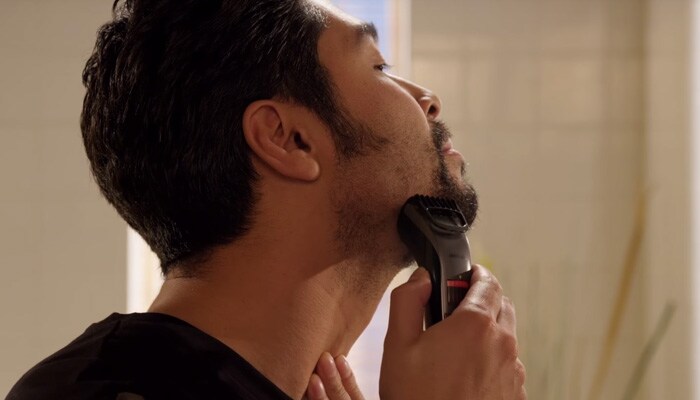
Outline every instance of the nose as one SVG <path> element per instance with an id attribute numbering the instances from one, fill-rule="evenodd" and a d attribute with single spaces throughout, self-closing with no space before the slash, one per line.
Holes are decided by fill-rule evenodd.
<path id="1" fill-rule="evenodd" d="M 419 97 L 418 101 L 429 120 L 437 120 L 440 114 L 441 110 L 441 102 L 438 96 L 434 93 L 430 91 L 426 91 L 423 96 Z"/>
<path id="2" fill-rule="evenodd" d="M 441 111 L 441 101 L 437 95 L 431 91 L 412 82 L 398 77 L 395 78 L 400 85 L 412 95 L 418 103 L 426 116 L 427 120 L 437 120 Z"/>

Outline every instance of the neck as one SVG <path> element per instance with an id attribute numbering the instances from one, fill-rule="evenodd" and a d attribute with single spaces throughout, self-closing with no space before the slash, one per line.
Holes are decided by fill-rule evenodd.
<path id="1" fill-rule="evenodd" d="M 326 350 L 335 356 L 346 354 L 368 323 L 396 270 L 385 265 L 368 265 L 348 260 L 333 261 L 319 256 L 316 249 L 323 248 L 316 243 L 310 247 L 286 251 L 259 249 L 252 254 L 237 251 L 233 247 L 218 251 L 203 268 L 205 274 L 196 278 L 184 277 L 167 278 L 149 311 L 169 314 L 184 320 L 229 346 L 292 398 L 301 398 L 305 392 L 309 378 L 321 354 Z M 362 290 L 358 290 L 359 282 L 366 282 Z M 240 244 L 237 249 L 251 248 Z M 312 259 L 302 254 L 314 254 Z"/>

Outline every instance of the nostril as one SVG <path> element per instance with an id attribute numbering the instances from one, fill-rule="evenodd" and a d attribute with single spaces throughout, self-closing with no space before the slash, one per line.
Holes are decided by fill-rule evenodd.
<path id="1" fill-rule="evenodd" d="M 427 91 L 423 91 L 419 97 L 417 97 L 417 100 L 426 116 L 426 117 L 435 119 L 440 115 L 441 111 L 441 104 L 439 99 L 436 95 L 431 92 Z"/>
<path id="2" fill-rule="evenodd" d="M 433 105 L 431 105 L 428 110 L 428 114 L 430 115 L 434 115 L 437 111 L 437 108 Z"/>

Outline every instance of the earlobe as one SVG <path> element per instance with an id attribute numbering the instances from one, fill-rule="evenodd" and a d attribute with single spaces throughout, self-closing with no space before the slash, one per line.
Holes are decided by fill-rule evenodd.
<path id="1" fill-rule="evenodd" d="M 243 130 L 245 138 L 253 153 L 273 170 L 288 178 L 306 181 L 314 181 L 320 176 L 320 166 L 310 139 L 304 132 L 293 125 L 292 110 L 285 104 L 271 100 L 261 100 L 250 104 L 243 115 Z"/>

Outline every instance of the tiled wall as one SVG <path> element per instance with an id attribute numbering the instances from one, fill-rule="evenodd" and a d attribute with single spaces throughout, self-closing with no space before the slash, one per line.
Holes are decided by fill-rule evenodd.
<path id="1" fill-rule="evenodd" d="M 482 211 L 472 236 L 476 258 L 497 272 L 518 309 L 521 349 L 527 368 L 531 399 L 589 399 L 635 226 L 635 213 L 643 194 L 648 198 L 646 236 L 630 281 L 630 291 L 600 399 L 622 399 L 645 347 L 667 300 L 679 307 L 636 399 L 690 399 L 689 374 L 668 369 L 672 364 L 682 371 L 689 368 L 686 308 L 689 289 L 681 285 L 689 269 L 683 246 L 688 237 L 682 219 L 689 208 L 681 186 L 688 181 L 674 171 L 684 171 L 682 149 L 667 148 L 687 144 L 682 123 L 687 100 L 684 94 L 684 12 L 687 2 L 678 0 L 461 0 L 413 0 L 413 79 L 437 92 L 443 100 L 443 117 L 455 133 L 456 143 L 470 163 L 469 174 L 481 196 Z M 653 271 L 664 257 L 674 259 L 672 284 L 649 281 L 662 275 Z M 648 250 L 660 233 L 648 231 L 662 228 L 664 248 Z M 670 45 L 679 51 L 665 58 L 657 55 Z"/>
<path id="2" fill-rule="evenodd" d="M 698 212 L 691 210 L 700 206 L 690 204 L 690 142 L 690 46 L 691 4 L 691 0 L 649 0 L 647 4 L 648 26 L 646 34 L 646 58 L 645 79 L 647 83 L 645 105 L 647 163 L 645 172 L 650 194 L 649 198 L 648 233 L 644 256 L 647 266 L 646 282 L 647 332 L 668 303 L 676 305 L 675 318 L 669 329 L 665 346 L 648 372 L 650 399 L 698 399 L 700 382 L 693 382 L 698 372 L 691 368 L 691 356 L 698 351 L 691 346 L 693 316 L 698 312 L 691 312 L 691 293 L 699 289 L 691 287 L 690 226 L 691 216 Z M 690 384 L 696 386 L 692 395 Z"/>
<path id="3" fill-rule="evenodd" d="M 90 175 L 81 142 L 78 122 L 84 92 L 81 82 L 81 71 L 94 43 L 97 26 L 109 18 L 111 3 L 83 0 L 51 1 L 1 0 L 0 5 L 0 272 L 0 398 L 4 398 L 11 385 L 30 367 L 77 336 L 90 323 L 103 318 L 112 310 L 125 310 L 125 227 L 116 214 L 99 195 Z"/>

